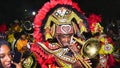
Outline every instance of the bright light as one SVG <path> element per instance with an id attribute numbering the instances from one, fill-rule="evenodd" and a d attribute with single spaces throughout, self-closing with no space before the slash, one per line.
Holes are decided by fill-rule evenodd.
<path id="1" fill-rule="evenodd" d="M 36 15 L 36 12 L 34 11 L 33 10 L 32 15 Z"/>
<path id="2" fill-rule="evenodd" d="M 90 56 L 94 55 L 97 51 L 97 48 L 96 48 L 92 46 L 93 47 L 89 47 L 87 51 L 87 53 L 91 54 L 90 55 Z"/>
<path id="3" fill-rule="evenodd" d="M 25 9 L 24 11 L 26 12 L 28 10 Z"/>

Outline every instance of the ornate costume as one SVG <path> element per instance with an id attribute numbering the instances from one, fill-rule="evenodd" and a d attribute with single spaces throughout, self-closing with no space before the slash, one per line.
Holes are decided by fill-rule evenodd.
<path id="1" fill-rule="evenodd" d="M 92 68 L 92 67 L 89 62 L 82 60 L 86 57 L 90 58 L 91 59 L 95 57 L 99 54 L 99 50 L 101 49 L 100 44 L 100 40 L 95 37 L 91 36 L 88 38 L 83 34 L 90 32 L 91 32 L 92 35 L 95 35 L 97 32 L 101 34 L 103 33 L 103 27 L 98 23 L 101 22 L 101 18 L 100 17 L 96 15 L 92 15 L 88 18 L 87 18 L 78 6 L 77 3 L 73 2 L 70 0 L 49 0 L 51 1 L 44 4 L 44 5 L 39 11 L 35 18 L 34 23 L 34 35 L 35 43 L 31 46 L 31 50 L 35 55 L 38 61 L 42 68 L 54 68 L 58 67 L 67 68 Z M 108 53 L 112 53 L 112 50 L 111 52 Z"/>

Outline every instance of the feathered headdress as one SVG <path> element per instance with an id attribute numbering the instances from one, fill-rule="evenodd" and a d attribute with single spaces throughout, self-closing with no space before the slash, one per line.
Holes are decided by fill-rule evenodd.
<path id="1" fill-rule="evenodd" d="M 39 41 L 39 42 L 43 40 L 42 35 L 43 37 L 43 34 L 41 28 L 43 28 L 43 25 L 44 27 L 46 23 L 46 19 L 48 19 L 51 14 L 52 13 L 54 13 L 52 12 L 58 8 L 58 7 L 63 6 L 68 8 L 73 9 L 78 12 L 79 15 L 79 13 L 83 15 L 85 13 L 82 11 L 81 10 L 78 5 L 77 3 L 73 2 L 71 1 L 73 0 L 50 0 L 50 2 L 46 2 L 40 10 L 39 10 L 37 15 L 36 16 L 34 20 L 34 37 L 36 42 Z M 85 16 L 81 16 L 83 17 Z"/>

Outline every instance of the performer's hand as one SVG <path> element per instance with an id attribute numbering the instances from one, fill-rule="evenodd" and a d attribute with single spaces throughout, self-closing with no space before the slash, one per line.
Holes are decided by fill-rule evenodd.
<path id="1" fill-rule="evenodd" d="M 90 64 L 91 66 L 92 64 L 91 60 L 87 57 L 86 56 L 83 60 Z"/>
<path id="2" fill-rule="evenodd" d="M 71 43 L 70 47 L 73 51 L 74 49 L 74 52 L 78 52 L 81 51 L 77 48 L 78 44 L 76 43 L 72 44 Z"/>

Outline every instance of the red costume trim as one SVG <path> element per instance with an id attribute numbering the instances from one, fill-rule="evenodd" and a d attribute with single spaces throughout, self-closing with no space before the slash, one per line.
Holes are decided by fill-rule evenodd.
<path id="1" fill-rule="evenodd" d="M 93 14 L 92 14 L 88 17 L 87 21 L 88 19 L 89 26 L 91 31 L 93 31 L 95 27 L 96 26 L 92 26 L 93 24 L 96 25 L 96 24 L 101 22 L 101 16 L 99 15 L 100 16 Z"/>

